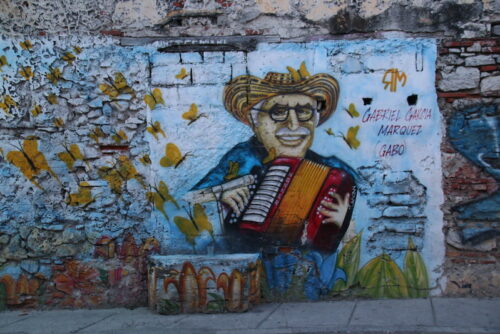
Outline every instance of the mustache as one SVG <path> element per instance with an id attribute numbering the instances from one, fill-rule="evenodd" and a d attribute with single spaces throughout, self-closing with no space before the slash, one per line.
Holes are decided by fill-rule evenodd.
<path id="1" fill-rule="evenodd" d="M 308 128 L 302 127 L 300 127 L 295 130 L 291 130 L 287 128 L 283 128 L 279 129 L 276 133 L 276 136 L 306 136 L 310 134 L 310 130 Z"/>

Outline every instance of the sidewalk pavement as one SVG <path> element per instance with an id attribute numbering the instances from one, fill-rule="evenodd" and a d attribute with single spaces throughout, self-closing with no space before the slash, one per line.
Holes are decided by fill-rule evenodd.
<path id="1" fill-rule="evenodd" d="M 145 307 L 131 310 L 122 308 L 94 310 L 11 311 L 0 312 L 0 333 L 18 334 L 25 333 L 33 334 L 66 333 L 120 334 L 139 333 L 143 334 L 156 333 L 192 334 L 196 333 L 211 334 L 273 334 L 306 333 L 324 334 L 331 333 L 500 333 L 500 298 L 485 299 L 469 298 L 430 298 L 426 299 L 370 300 L 335 301 L 302 303 L 264 304 L 255 307 L 245 313 L 207 314 L 188 314 L 169 316 L 155 314 Z"/>

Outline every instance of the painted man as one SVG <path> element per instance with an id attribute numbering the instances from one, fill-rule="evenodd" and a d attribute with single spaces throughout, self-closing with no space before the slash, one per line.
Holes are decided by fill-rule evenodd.
<path id="1" fill-rule="evenodd" d="M 290 73 L 268 73 L 263 79 L 249 75 L 239 76 L 226 85 L 224 92 L 224 107 L 238 120 L 251 127 L 255 135 L 245 142 L 239 143 L 223 156 L 219 163 L 192 189 L 203 192 L 212 192 L 221 203 L 232 212 L 225 220 L 225 231 L 231 235 L 230 239 L 241 249 L 245 249 L 244 244 L 251 244 L 253 249 L 263 246 L 289 246 L 306 245 L 325 250 L 334 251 L 348 227 L 354 204 L 355 190 L 354 181 L 355 173 L 346 163 L 334 156 L 324 157 L 310 150 L 314 137 L 315 128 L 326 121 L 335 112 L 339 91 L 338 82 L 328 74 L 309 75 L 304 65 L 297 71 L 289 69 Z M 251 215 L 245 213 L 253 203 L 253 187 L 257 195 L 259 191 L 258 184 L 275 163 L 283 160 L 295 162 L 307 161 L 312 166 L 322 166 L 328 170 L 334 170 L 341 179 L 342 187 L 338 184 L 329 188 L 327 200 L 318 199 L 315 212 L 308 213 L 309 218 L 314 214 L 320 218 L 320 231 L 324 240 L 317 243 L 307 239 L 308 224 L 312 224 L 307 217 L 284 216 L 277 221 L 244 222 Z M 300 187 L 292 200 L 287 199 L 287 206 L 293 211 L 295 207 L 299 207 L 311 192 L 317 193 L 318 189 L 312 189 L 306 180 Z M 256 175 L 254 180 L 257 186 L 239 185 L 235 180 L 247 175 Z M 314 199 L 311 199 L 304 211 L 312 211 Z M 275 196 L 274 205 L 279 206 Z M 265 208 L 273 206 L 264 204 Z M 343 187 L 343 191 L 335 191 Z"/>

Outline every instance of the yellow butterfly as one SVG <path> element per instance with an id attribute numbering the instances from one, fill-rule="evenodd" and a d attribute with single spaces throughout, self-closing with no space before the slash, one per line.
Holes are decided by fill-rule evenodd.
<path id="1" fill-rule="evenodd" d="M 166 155 L 160 159 L 160 165 L 164 167 L 172 167 L 176 168 L 185 160 L 188 155 L 190 155 L 191 154 L 187 153 L 183 156 L 181 152 L 177 146 L 173 143 L 167 143 L 166 148 Z"/>
<path id="2" fill-rule="evenodd" d="M 182 114 L 182 118 L 186 120 L 189 120 L 188 125 L 190 125 L 201 117 L 205 117 L 207 116 L 203 113 L 198 114 L 198 107 L 197 105 L 193 103 L 190 107 L 188 111 Z"/>
<path id="3" fill-rule="evenodd" d="M 119 156 L 117 162 L 114 167 L 105 166 L 99 168 L 98 173 L 100 177 L 107 181 L 110 188 L 114 193 L 120 194 L 124 182 L 132 179 L 136 179 L 144 188 L 145 185 L 142 177 L 137 171 L 133 165 L 130 161 L 126 156 Z"/>
<path id="4" fill-rule="evenodd" d="M 1 55 L 3 56 L 0 56 L 0 71 L 2 71 L 2 67 L 8 65 L 9 65 L 9 64 L 5 55 Z"/>
<path id="5" fill-rule="evenodd" d="M 76 54 L 80 54 L 82 52 L 82 48 L 78 46 L 74 46 L 73 49 L 73 50 Z"/>
<path id="6" fill-rule="evenodd" d="M 158 88 L 154 88 L 151 94 L 146 94 L 144 98 L 144 101 L 149 107 L 152 111 L 156 106 L 156 105 L 161 104 L 165 105 L 165 102 L 162 95 L 162 91 Z"/>
<path id="7" fill-rule="evenodd" d="M 3 111 L 5 113 L 8 115 L 11 115 L 10 111 L 10 107 L 2 101 L 0 101 L 0 107 Z"/>
<path id="8" fill-rule="evenodd" d="M 177 75 L 175 75 L 175 78 L 183 80 L 181 79 L 183 79 L 188 76 L 187 70 L 183 67 Z"/>
<path id="9" fill-rule="evenodd" d="M 30 80 L 34 75 L 30 66 L 24 66 L 26 67 L 21 67 L 18 73 L 24 78 L 27 80 Z"/>
<path id="10" fill-rule="evenodd" d="M 113 193 L 120 194 L 124 181 L 127 177 L 120 175 L 119 171 L 113 167 L 105 166 L 98 168 L 98 175 L 102 178 L 108 182 L 109 187 Z"/>
<path id="11" fill-rule="evenodd" d="M 93 129 L 89 135 L 89 137 L 93 139 L 96 143 L 99 143 L 99 139 L 101 138 L 105 138 L 106 136 L 100 127 L 97 127 Z"/>
<path id="12" fill-rule="evenodd" d="M 287 69 L 290 73 L 291 74 L 294 81 L 299 81 L 306 78 L 310 76 L 310 74 L 308 71 L 306 67 L 305 62 L 302 62 L 298 71 L 289 66 L 287 66 Z"/>
<path id="13" fill-rule="evenodd" d="M 358 112 L 354 103 L 350 103 L 348 109 L 344 109 L 351 117 L 355 118 L 360 116 L 359 112 Z"/>
<path id="14" fill-rule="evenodd" d="M 227 174 L 224 177 L 224 179 L 228 181 L 233 179 L 237 177 L 238 176 L 239 168 L 239 162 L 229 161 L 229 166 Z"/>
<path id="15" fill-rule="evenodd" d="M 174 221 L 176 225 L 179 229 L 186 237 L 187 241 L 193 245 L 195 238 L 199 236 L 203 231 L 208 231 L 213 239 L 213 227 L 206 214 L 205 210 L 201 204 L 197 203 L 193 206 L 193 210 L 192 214 L 188 212 L 189 219 L 181 216 L 175 216 Z"/>
<path id="16" fill-rule="evenodd" d="M 88 182 L 81 182 L 79 186 L 79 190 L 77 193 L 73 193 L 69 194 L 69 196 L 66 201 L 67 204 L 73 206 L 86 206 L 95 201 L 96 200 L 92 196 L 91 188 Z"/>
<path id="17" fill-rule="evenodd" d="M 137 171 L 135 167 L 130 160 L 125 156 L 123 155 L 118 157 L 118 167 L 117 169 L 122 177 L 125 176 L 125 180 L 135 179 L 145 188 L 146 186 L 143 179 L 142 175 Z"/>
<path id="18" fill-rule="evenodd" d="M 174 198 L 169 192 L 167 185 L 162 181 L 160 181 L 159 185 L 152 187 L 154 191 L 149 192 L 148 191 L 146 195 L 148 200 L 155 205 L 155 208 L 161 212 L 169 222 L 169 218 L 164 208 L 164 203 L 170 202 L 174 204 L 178 208 L 180 207 Z"/>
<path id="19" fill-rule="evenodd" d="M 53 122 L 54 125 L 58 128 L 62 128 L 64 125 L 64 120 L 61 118 L 55 118 Z"/>
<path id="20" fill-rule="evenodd" d="M 10 115 L 10 111 L 12 107 L 16 107 L 18 105 L 10 95 L 5 95 L 3 101 L 0 101 L 0 107 L 5 113 Z"/>
<path id="21" fill-rule="evenodd" d="M 63 146 L 65 150 L 64 152 L 59 152 L 57 155 L 66 165 L 69 170 L 71 171 L 76 161 L 80 160 L 85 162 L 89 168 L 89 163 L 85 161 L 85 157 L 84 156 L 81 152 L 79 146 L 76 144 L 71 144 L 69 147 L 65 145 L 63 145 Z"/>
<path id="22" fill-rule="evenodd" d="M 32 110 L 30 111 L 32 115 L 36 117 L 37 116 L 41 114 L 42 113 L 42 109 L 40 105 L 35 104 Z"/>
<path id="23" fill-rule="evenodd" d="M 346 136 L 343 136 L 343 138 L 348 145 L 351 149 L 357 149 L 360 145 L 361 144 L 359 140 L 356 137 L 360 127 L 358 124 L 358 126 L 352 127 L 349 128 Z"/>
<path id="24" fill-rule="evenodd" d="M 55 84 L 62 78 L 62 74 L 59 68 L 52 69 L 54 68 L 50 67 L 49 66 L 49 70 L 50 72 L 46 74 L 46 78 L 53 84 Z"/>
<path id="25" fill-rule="evenodd" d="M 46 98 L 49 103 L 49 104 L 53 105 L 58 103 L 58 99 L 56 95 L 54 93 L 50 93 Z"/>
<path id="26" fill-rule="evenodd" d="M 122 129 L 117 132 L 111 132 L 113 133 L 112 138 L 117 144 L 121 143 L 123 141 L 129 140 L 127 135 L 123 129 Z"/>
<path id="27" fill-rule="evenodd" d="M 121 72 L 116 72 L 114 80 L 110 78 L 105 79 L 107 83 L 99 84 L 99 88 L 102 92 L 108 96 L 113 99 L 122 94 L 130 94 L 135 95 L 134 91 L 128 84 L 125 78 Z"/>
<path id="28" fill-rule="evenodd" d="M 4 102 L 6 105 L 16 107 L 17 105 L 17 104 L 14 100 L 10 95 L 5 95 L 4 100 Z"/>
<path id="29" fill-rule="evenodd" d="M 143 156 L 139 158 L 139 161 L 144 165 L 148 165 L 152 163 L 149 155 L 148 154 L 144 154 Z"/>
<path id="30" fill-rule="evenodd" d="M 19 44 L 23 50 L 28 50 L 28 51 L 32 49 L 33 46 L 31 42 L 29 41 L 31 40 L 25 40 L 24 42 L 20 42 Z"/>
<path id="31" fill-rule="evenodd" d="M 70 52 L 67 52 L 63 55 L 62 60 L 63 60 L 67 62 L 67 63 L 71 65 L 73 62 L 74 61 L 76 60 L 76 56 L 74 55 Z"/>
<path id="32" fill-rule="evenodd" d="M 335 135 L 332 129 L 330 128 L 329 128 L 325 130 L 326 133 L 331 136 L 335 136 Z"/>
<path id="33" fill-rule="evenodd" d="M 161 125 L 159 121 L 155 121 L 154 123 L 150 123 L 151 125 L 147 127 L 147 131 L 153 135 L 156 140 L 158 140 L 158 135 L 160 134 L 165 138 L 166 136 L 164 132 L 161 127 Z"/>
<path id="34" fill-rule="evenodd" d="M 274 147 L 271 147 L 268 152 L 268 154 L 262 161 L 263 164 L 266 164 L 276 159 L 277 155 L 276 150 Z"/>
<path id="35" fill-rule="evenodd" d="M 23 141 L 22 147 L 18 147 L 18 151 L 11 151 L 7 153 L 7 160 L 12 164 L 21 170 L 27 179 L 31 181 L 34 185 L 43 190 L 43 188 L 34 180 L 35 176 L 39 175 L 41 171 L 45 170 L 51 175 L 60 183 L 59 179 L 49 166 L 45 157 L 38 149 L 38 143 L 36 139 L 27 139 Z"/>

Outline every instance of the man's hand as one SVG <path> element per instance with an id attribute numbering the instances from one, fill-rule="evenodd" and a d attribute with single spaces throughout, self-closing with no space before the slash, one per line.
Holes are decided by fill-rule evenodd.
<path id="1" fill-rule="evenodd" d="M 223 192 L 220 200 L 231 207 L 238 217 L 246 206 L 248 202 L 250 197 L 250 193 L 248 187 L 242 187 L 226 191 Z"/>
<path id="2" fill-rule="evenodd" d="M 330 202 L 322 201 L 321 204 L 323 208 L 319 211 L 325 218 L 321 223 L 326 224 L 332 223 L 336 225 L 340 228 L 342 225 L 348 210 L 349 204 L 350 195 L 348 192 L 343 199 L 340 195 L 335 193 L 332 197 L 337 200 L 338 204 Z"/>

